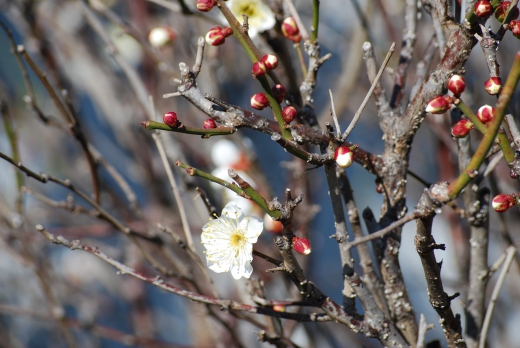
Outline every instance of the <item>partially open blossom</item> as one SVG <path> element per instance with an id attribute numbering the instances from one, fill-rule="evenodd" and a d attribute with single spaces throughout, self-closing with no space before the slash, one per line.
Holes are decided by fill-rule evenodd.
<path id="1" fill-rule="evenodd" d="M 285 37 L 290 40 L 296 43 L 300 42 L 301 40 L 301 36 L 296 22 L 293 17 L 287 17 L 282 23 L 281 30 L 284 36 Z"/>
<path id="2" fill-rule="evenodd" d="M 453 75 L 448 82 L 447 86 L 448 90 L 452 92 L 455 96 L 459 96 L 464 92 L 466 85 L 465 81 L 463 77 L 459 75 Z"/>
<path id="3" fill-rule="evenodd" d="M 484 83 L 484 87 L 488 94 L 492 95 L 496 95 L 497 94 L 501 91 L 502 87 L 502 82 L 500 78 L 501 77 L 491 77 Z"/>
<path id="4" fill-rule="evenodd" d="M 436 114 L 442 114 L 448 111 L 451 107 L 452 101 L 451 97 L 447 96 L 438 96 L 430 100 L 425 110 L 426 112 Z"/>
<path id="5" fill-rule="evenodd" d="M 344 168 L 351 166 L 354 161 L 354 155 L 352 151 L 349 147 L 345 145 L 341 145 L 336 149 L 334 154 L 334 158 L 339 167 Z"/>
<path id="6" fill-rule="evenodd" d="M 197 0 L 197 4 L 196 6 L 199 11 L 204 12 L 209 12 L 216 4 L 216 0 Z"/>
<path id="7" fill-rule="evenodd" d="M 163 122 L 167 125 L 171 127 L 176 127 L 178 123 L 178 118 L 176 113 L 174 112 L 168 112 L 163 115 Z"/>
<path id="8" fill-rule="evenodd" d="M 493 8 L 490 2 L 486 0 L 481 0 L 483 1 L 477 1 L 475 4 L 475 10 L 474 12 L 476 16 L 481 18 L 485 18 L 491 15 Z"/>
<path id="9" fill-rule="evenodd" d="M 260 33 L 273 28 L 276 22 L 274 14 L 269 6 L 265 4 L 262 0 L 228 0 L 226 3 L 228 7 L 240 23 L 243 24 L 243 14 L 248 15 L 248 35 L 252 38 L 256 37 Z"/>
<path id="10" fill-rule="evenodd" d="M 148 36 L 148 40 L 151 46 L 158 48 L 163 47 L 173 42 L 176 36 L 172 28 L 164 26 L 154 28 L 149 32 Z"/>
<path id="11" fill-rule="evenodd" d="M 309 239 L 297 237 L 295 236 L 292 241 L 294 251 L 303 255 L 307 255 L 311 253 L 311 249 L 310 242 L 307 240 Z"/>
<path id="12" fill-rule="evenodd" d="M 251 265 L 252 257 L 252 245 L 257 242 L 258 237 L 263 230 L 263 224 L 260 219 L 250 216 L 245 216 L 241 209 L 234 202 L 230 202 L 224 208 L 219 219 L 212 220 L 202 227 L 201 242 L 206 249 L 206 256 L 208 268 L 218 273 L 231 271 L 233 278 L 238 279 L 242 277 L 249 278 L 252 273 L 253 269 Z"/>
<path id="13" fill-rule="evenodd" d="M 279 221 L 273 220 L 273 219 L 270 215 L 266 213 L 264 216 L 264 226 L 267 231 L 269 231 L 273 233 L 282 233 L 283 231 L 283 226 L 281 222 Z"/>
<path id="14" fill-rule="evenodd" d="M 478 110 L 476 115 L 478 118 L 482 123 L 487 124 L 492 121 L 495 115 L 495 108 L 489 105 L 483 105 Z"/>
<path id="15" fill-rule="evenodd" d="M 462 119 L 453 124 L 451 132 L 452 134 L 455 138 L 459 138 L 466 137 L 474 127 L 473 123 L 470 120 L 466 119 Z"/>
<path id="16" fill-rule="evenodd" d="M 290 123 L 296 118 L 297 114 L 297 109 L 292 106 L 286 106 L 282 111 L 282 116 L 284 120 L 286 123 Z"/>
<path id="17" fill-rule="evenodd" d="M 504 21 L 511 2 L 507 1 L 503 1 L 500 5 L 499 4 L 495 11 L 495 17 L 499 22 L 503 23 Z M 510 17 L 511 20 L 518 18 L 519 14 L 519 10 L 516 6 Z"/>
<path id="18" fill-rule="evenodd" d="M 276 55 L 269 54 L 262 56 L 261 61 L 264 63 L 268 70 L 271 70 L 276 68 L 278 64 L 278 59 Z"/>
<path id="19" fill-rule="evenodd" d="M 518 20 L 512 20 L 509 24 L 509 29 L 516 38 L 520 39 L 520 21 Z"/>
<path id="20" fill-rule="evenodd" d="M 216 46 L 222 45 L 225 41 L 225 38 L 231 35 L 232 35 L 232 29 L 228 27 L 222 28 L 218 26 L 211 28 L 207 33 L 205 39 L 207 43 Z"/>
<path id="21" fill-rule="evenodd" d="M 499 194 L 493 198 L 492 205 L 493 209 L 497 212 L 505 212 L 515 204 L 515 200 L 513 196 L 511 195 Z"/>
<path id="22" fill-rule="evenodd" d="M 203 126 L 204 129 L 209 129 L 216 128 L 217 126 L 215 120 L 211 119 L 213 118 L 209 118 L 205 120 Z"/>
<path id="23" fill-rule="evenodd" d="M 272 89 L 275 99 L 279 102 L 277 103 L 282 103 L 286 96 L 286 90 L 284 86 L 280 84 L 277 84 L 272 87 Z"/>
<path id="24" fill-rule="evenodd" d="M 259 61 L 253 63 L 251 71 L 253 77 L 256 78 L 262 76 L 264 76 L 267 72 L 268 70 L 266 66 L 263 62 Z"/>
<path id="25" fill-rule="evenodd" d="M 252 96 L 250 100 L 251 107 L 258 110 L 261 110 L 268 106 L 269 106 L 269 101 L 267 97 L 264 93 L 257 93 Z"/>

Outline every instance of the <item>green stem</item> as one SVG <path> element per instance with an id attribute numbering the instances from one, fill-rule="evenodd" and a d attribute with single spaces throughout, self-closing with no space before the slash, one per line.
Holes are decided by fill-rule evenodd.
<path id="1" fill-rule="evenodd" d="M 449 185 L 448 192 L 451 199 L 454 199 L 470 181 L 484 160 L 499 130 L 508 105 L 520 78 L 520 52 L 516 52 L 515 59 L 511 70 L 497 102 L 495 118 L 491 121 L 483 138 L 476 151 L 465 170 L 460 174 L 458 178 Z"/>
<path id="2" fill-rule="evenodd" d="M 318 37 L 319 16 L 319 8 L 320 0 L 313 0 L 313 14 L 311 31 L 311 35 L 310 39 L 311 43 L 315 43 L 317 41 Z"/>
<path id="3" fill-rule="evenodd" d="M 454 103 L 475 126 L 475 128 L 483 134 L 487 134 L 486 133 L 488 129 L 469 108 L 465 104 L 461 99 L 456 99 Z M 497 137 L 499 141 L 499 145 L 504 155 L 504 158 L 508 164 L 513 162 L 515 160 L 515 156 L 514 151 L 511 146 L 507 136 L 504 132 L 498 132 Z"/>
<path id="4" fill-rule="evenodd" d="M 188 134 L 201 135 L 205 138 L 209 138 L 210 136 L 223 135 L 227 135 L 235 133 L 237 129 L 234 127 L 223 127 L 208 129 L 201 128 L 187 127 L 181 124 L 177 127 L 171 127 L 163 123 L 158 122 L 154 121 L 145 121 L 141 123 L 145 129 L 150 130 L 160 130 L 169 131 Z"/>
<path id="5" fill-rule="evenodd" d="M 234 192 L 238 195 L 244 198 L 249 199 L 253 201 L 259 205 L 267 214 L 274 218 L 278 218 L 281 216 L 281 212 L 277 210 L 272 211 L 268 208 L 266 200 L 248 184 L 246 188 L 240 188 L 235 184 L 219 178 L 195 168 L 185 164 L 179 161 L 174 164 L 186 170 L 187 174 L 191 176 L 197 176 L 213 182 L 218 184 Z"/>

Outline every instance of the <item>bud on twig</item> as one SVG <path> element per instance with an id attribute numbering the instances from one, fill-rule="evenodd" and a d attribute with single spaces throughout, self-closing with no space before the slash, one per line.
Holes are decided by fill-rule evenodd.
<path id="1" fill-rule="evenodd" d="M 466 119 L 462 119 L 452 125 L 452 129 L 451 132 L 454 138 L 461 138 L 466 137 L 469 133 L 474 127 L 473 123 L 470 120 Z"/>
<path id="2" fill-rule="evenodd" d="M 483 1 L 477 1 L 475 4 L 475 10 L 474 12 L 477 17 L 481 18 L 485 18 L 491 15 L 493 8 L 490 2 L 486 0 L 481 0 Z"/>
<path id="3" fill-rule="evenodd" d="M 263 62 L 268 70 L 271 70 L 276 68 L 278 64 L 278 60 L 277 56 L 270 54 L 266 55 L 265 55 L 261 58 L 261 62 Z"/>
<path id="4" fill-rule="evenodd" d="M 510 6 L 511 2 L 507 1 L 503 1 L 500 5 L 499 4 L 495 11 L 495 17 L 499 22 L 503 23 L 505 19 L 508 10 Z M 518 18 L 520 12 L 519 11 L 518 7 L 515 7 L 510 17 L 511 20 Z"/>
<path id="5" fill-rule="evenodd" d="M 286 90 L 284 86 L 280 84 L 277 84 L 272 87 L 272 89 L 275 99 L 279 102 L 277 103 L 282 103 L 286 96 Z"/>
<path id="6" fill-rule="evenodd" d="M 489 105 L 484 105 L 479 108 L 476 115 L 481 122 L 487 125 L 487 124 L 491 122 L 495 115 L 495 108 Z"/>
<path id="7" fill-rule="evenodd" d="M 499 194 L 493 198 L 492 205 L 493 209 L 497 212 L 505 212 L 515 204 L 515 200 L 513 196 L 511 195 Z"/>
<path id="8" fill-rule="evenodd" d="M 269 101 L 267 97 L 264 93 L 257 93 L 252 96 L 250 100 L 251 107 L 258 110 L 261 110 L 268 106 L 269 106 Z"/>
<path id="9" fill-rule="evenodd" d="M 520 21 L 516 20 L 512 20 L 509 24 L 509 29 L 516 38 L 520 39 Z"/>
<path id="10" fill-rule="evenodd" d="M 174 32 L 170 27 L 166 26 L 161 26 L 163 27 L 158 27 L 154 28 L 149 32 L 148 37 L 149 44 L 153 47 L 160 48 L 165 46 L 173 42 L 176 36 Z"/>
<path id="11" fill-rule="evenodd" d="M 163 123 L 171 127 L 176 127 L 178 123 L 178 118 L 176 113 L 174 112 L 168 112 L 163 115 Z"/>
<path id="12" fill-rule="evenodd" d="M 217 127 L 216 122 L 211 118 L 209 118 L 205 120 L 203 126 L 204 129 L 212 129 Z"/>
<path id="13" fill-rule="evenodd" d="M 286 123 L 290 123 L 296 118 L 297 114 L 297 109 L 292 106 L 286 106 L 282 111 L 282 116 L 284 120 Z"/>
<path id="14" fill-rule="evenodd" d="M 293 17 L 287 17 L 282 23 L 281 29 L 284 36 L 285 37 L 290 40 L 296 43 L 300 42 L 301 40 L 301 36 L 296 22 Z"/>
<path id="15" fill-rule="evenodd" d="M 500 78 L 501 77 L 491 77 L 484 83 L 484 87 L 488 94 L 493 95 L 495 95 L 499 93 L 502 88 L 502 82 Z"/>
<path id="16" fill-rule="evenodd" d="M 338 166 L 342 168 L 347 168 L 353 164 L 354 160 L 354 155 L 352 151 L 348 146 L 344 145 L 340 146 L 336 149 L 334 154 L 334 158 Z"/>
<path id="17" fill-rule="evenodd" d="M 206 35 L 205 39 L 207 43 L 216 46 L 222 45 L 225 41 L 225 38 L 231 35 L 232 35 L 232 29 L 228 27 L 222 28 L 218 26 L 211 28 Z"/>
<path id="18" fill-rule="evenodd" d="M 447 96 L 438 96 L 430 100 L 425 110 L 426 112 L 434 114 L 441 114 L 447 112 L 451 107 L 452 100 L 451 97 Z"/>
<path id="19" fill-rule="evenodd" d="M 463 77 L 459 75 L 453 75 L 448 82 L 447 87 L 454 95 L 458 97 L 459 96 L 464 92 L 466 85 L 465 81 Z"/>
<path id="20" fill-rule="evenodd" d="M 216 4 L 216 0 L 198 0 L 196 5 L 198 10 L 202 12 L 209 12 Z"/>
<path id="21" fill-rule="evenodd" d="M 264 76 L 267 72 L 268 70 L 265 64 L 261 61 L 256 61 L 252 66 L 251 72 L 253 77 L 256 78 L 262 76 Z"/>
<path id="22" fill-rule="evenodd" d="M 303 255 L 307 255 L 311 253 L 311 249 L 310 242 L 305 238 L 300 238 L 295 236 L 292 241 L 293 243 L 293 247 L 294 251 Z"/>

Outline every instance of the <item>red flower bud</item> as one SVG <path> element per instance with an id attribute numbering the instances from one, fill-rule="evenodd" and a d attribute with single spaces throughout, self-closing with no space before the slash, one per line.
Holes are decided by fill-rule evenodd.
<path id="1" fill-rule="evenodd" d="M 270 54 L 266 55 L 264 55 L 261 59 L 262 62 L 264 63 L 268 70 L 271 70 L 276 68 L 278 64 L 278 60 L 277 56 Z"/>
<path id="2" fill-rule="evenodd" d="M 158 48 L 163 47 L 173 42 L 176 36 L 172 28 L 167 26 L 158 27 L 154 28 L 149 32 L 148 36 L 148 40 L 151 46 Z"/>
<path id="3" fill-rule="evenodd" d="M 209 12 L 216 4 L 216 0 L 198 0 L 196 5 L 198 10 L 202 12 Z"/>
<path id="4" fill-rule="evenodd" d="M 296 118 L 297 114 L 297 109 L 292 106 L 287 106 L 282 110 L 282 114 L 283 118 L 286 123 L 290 123 Z"/>
<path id="5" fill-rule="evenodd" d="M 499 4 L 495 11 L 495 17 L 499 22 L 503 23 L 505 19 L 508 10 L 510 6 L 511 2 L 507 1 L 503 1 L 500 5 Z M 510 17 L 511 20 L 518 18 L 519 14 L 519 10 L 518 7 L 515 7 Z"/>
<path id="6" fill-rule="evenodd" d="M 474 12 L 476 16 L 481 18 L 485 18 L 491 15 L 493 8 L 490 2 L 486 0 L 482 0 L 484 1 L 477 1 L 475 4 L 475 10 Z"/>
<path id="7" fill-rule="evenodd" d="M 466 137 L 469 133 L 474 127 L 473 123 L 470 121 L 466 119 L 462 119 L 453 124 L 452 127 L 451 134 L 452 132 L 453 137 L 458 138 Z"/>
<path id="8" fill-rule="evenodd" d="M 251 107 L 258 110 L 261 110 L 268 106 L 269 106 L 269 101 L 267 97 L 264 93 L 257 93 L 252 96 L 250 100 Z"/>
<path id="9" fill-rule="evenodd" d="M 176 127 L 178 123 L 178 118 L 176 113 L 174 112 L 168 112 L 163 115 L 163 122 L 167 125 L 171 127 Z"/>
<path id="10" fill-rule="evenodd" d="M 311 253 L 311 249 L 310 242 L 305 238 L 301 238 L 294 236 L 292 242 L 294 251 L 295 251 L 303 255 L 307 255 Z"/>
<path id="11" fill-rule="evenodd" d="M 338 166 L 342 168 L 347 168 L 353 164 L 354 160 L 354 155 L 352 151 L 348 146 L 344 145 L 340 146 L 336 149 L 334 154 L 334 158 Z"/>
<path id="12" fill-rule="evenodd" d="M 211 118 L 209 118 L 205 120 L 203 126 L 204 129 L 212 129 L 217 127 L 216 122 Z"/>
<path id="13" fill-rule="evenodd" d="M 207 43 L 216 46 L 222 45 L 225 41 L 226 36 L 221 27 L 217 26 L 212 28 L 207 32 L 205 39 Z"/>
<path id="14" fill-rule="evenodd" d="M 466 85 L 465 81 L 463 77 L 459 75 L 453 75 L 448 82 L 447 87 L 455 96 L 459 96 L 464 92 Z"/>
<path id="15" fill-rule="evenodd" d="M 515 204 L 515 200 L 513 196 L 511 195 L 499 194 L 493 198 L 492 205 L 493 209 L 497 212 L 505 212 Z"/>
<path id="16" fill-rule="evenodd" d="M 489 105 L 485 105 L 481 107 L 480 107 L 476 115 L 481 122 L 487 125 L 487 124 L 491 122 L 495 115 L 495 108 Z"/>
<path id="17" fill-rule="evenodd" d="M 258 61 L 253 64 L 251 72 L 253 77 L 256 78 L 262 76 L 264 76 L 267 72 L 268 70 L 266 66 L 263 62 L 259 61 Z"/>
<path id="18" fill-rule="evenodd" d="M 286 38 L 296 36 L 300 34 L 299 29 L 296 22 L 293 17 L 288 17 L 282 22 L 281 29 L 283 34 Z"/>
<path id="19" fill-rule="evenodd" d="M 509 29 L 516 38 L 520 39 L 520 21 L 516 20 L 512 20 L 509 25 Z"/>
<path id="20" fill-rule="evenodd" d="M 430 100 L 425 110 L 426 112 L 436 114 L 442 114 L 448 111 L 451 107 L 452 100 L 451 97 L 447 96 L 438 96 Z"/>
<path id="21" fill-rule="evenodd" d="M 279 102 L 277 103 L 282 103 L 286 95 L 286 90 L 284 86 L 280 84 L 277 84 L 272 87 L 272 89 L 275 99 Z"/>
<path id="22" fill-rule="evenodd" d="M 500 78 L 501 77 L 491 77 L 484 83 L 484 87 L 488 94 L 492 95 L 496 95 L 497 94 L 501 91 L 502 87 L 502 82 Z"/>

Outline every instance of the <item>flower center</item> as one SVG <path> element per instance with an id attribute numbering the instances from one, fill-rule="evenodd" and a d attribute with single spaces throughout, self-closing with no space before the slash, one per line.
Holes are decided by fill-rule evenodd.
<path id="1" fill-rule="evenodd" d="M 240 231 L 237 231 L 231 235 L 230 238 L 230 243 L 232 247 L 236 248 L 240 248 L 244 246 L 246 242 L 246 238 L 245 237 Z"/>
<path id="2" fill-rule="evenodd" d="M 247 15 L 249 17 L 254 17 L 256 13 L 256 6 L 252 5 L 247 2 L 245 3 L 240 5 L 238 13 Z"/>

